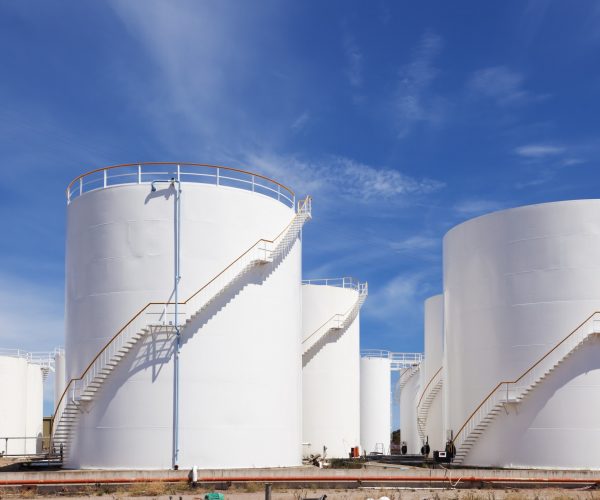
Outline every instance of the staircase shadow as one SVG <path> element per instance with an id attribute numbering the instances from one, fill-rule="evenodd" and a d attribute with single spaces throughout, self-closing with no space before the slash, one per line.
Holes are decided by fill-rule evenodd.
<path id="1" fill-rule="evenodd" d="M 210 321 L 214 317 L 250 285 L 263 285 L 267 280 L 279 267 L 283 261 L 291 251 L 301 237 L 298 237 L 294 242 L 290 243 L 284 251 L 276 258 L 272 262 L 264 264 L 257 264 L 241 276 L 239 276 L 229 283 L 227 291 L 223 293 L 218 297 L 211 300 L 210 304 L 182 329 L 181 336 L 181 345 L 182 347 Z"/>
<path id="2" fill-rule="evenodd" d="M 329 332 L 324 335 L 307 350 L 302 356 L 302 367 L 304 368 L 316 355 L 320 350 L 328 344 L 337 342 L 344 334 L 353 323 L 354 322 L 349 322 L 351 323 L 342 329 L 337 329 Z"/>
<path id="3" fill-rule="evenodd" d="M 257 264 L 242 275 L 229 282 L 227 291 L 216 298 L 212 299 L 210 304 L 188 324 L 181 326 L 181 348 L 210 321 L 249 285 L 261 285 L 277 270 L 283 261 L 302 237 L 298 236 L 294 241 L 287 246 L 281 254 L 271 262 L 266 264 Z M 126 370 L 126 379 L 141 371 L 152 368 L 152 382 L 156 380 L 166 365 L 170 365 L 175 349 L 175 334 L 172 327 L 164 327 L 167 331 L 161 331 L 161 327 L 154 327 L 153 331 L 140 339 L 121 361 L 117 369 Z M 102 384 L 99 391 L 103 390 L 106 384 Z"/>
<path id="4" fill-rule="evenodd" d="M 497 444 L 495 451 L 499 463 L 526 461 L 528 432 L 536 427 L 537 418 L 546 418 L 543 413 L 547 406 L 555 396 L 559 396 L 561 391 L 575 379 L 581 376 L 600 369 L 600 362 L 597 356 L 600 351 L 600 336 L 594 335 L 588 339 L 557 366 L 527 394 L 523 400 L 515 405 L 508 405 L 486 426 L 483 434 L 472 444 L 465 457 L 463 463 L 469 463 L 469 456 L 477 456 L 483 451 L 480 446 L 489 440 Z M 522 443 L 522 449 L 517 451 L 513 448 L 515 442 Z M 565 421 L 564 428 L 572 424 Z M 517 441 L 514 436 L 520 436 Z"/>

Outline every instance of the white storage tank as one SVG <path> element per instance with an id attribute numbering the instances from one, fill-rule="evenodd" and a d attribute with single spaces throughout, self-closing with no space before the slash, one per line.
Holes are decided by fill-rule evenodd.
<path id="1" fill-rule="evenodd" d="M 423 384 L 420 392 L 417 406 L 418 422 L 421 440 L 428 441 L 432 451 L 445 449 L 445 443 L 443 427 L 443 372 L 442 368 L 443 354 L 443 315 L 444 305 L 443 294 L 427 298 L 424 305 L 424 343 L 425 351 L 422 365 L 423 371 Z"/>
<path id="2" fill-rule="evenodd" d="M 55 368 L 54 373 L 54 403 L 55 408 L 64 391 L 66 382 L 66 375 L 65 354 L 63 349 L 56 349 L 54 353 L 54 364 Z"/>
<path id="3" fill-rule="evenodd" d="M 297 210 L 293 192 L 277 182 L 255 174 L 232 169 L 194 164 L 146 164 L 109 167 L 78 177 L 68 188 L 66 272 L 66 349 L 67 395 L 58 405 L 53 441 L 66 447 L 66 464 L 73 468 L 148 469 L 197 466 L 203 468 L 290 466 L 301 464 L 301 227 L 310 216 L 310 199 Z M 178 360 L 178 383 L 175 379 L 176 324 L 180 324 L 181 344 Z M 86 411 L 78 411 L 71 403 L 73 397 Z M 180 278 L 175 288 L 177 260 Z"/>
<path id="4" fill-rule="evenodd" d="M 41 452 L 41 444 L 43 420 L 43 373 L 40 365 L 31 363 L 31 354 L 18 350 L 1 350 L 0 355 L 0 380 L 4 381 L 0 386 L 0 454 L 10 455 L 31 454 Z"/>
<path id="5" fill-rule="evenodd" d="M 417 412 L 416 408 L 418 400 L 419 391 L 421 386 L 422 370 L 420 365 L 406 368 L 400 372 L 399 386 L 400 384 L 400 421 L 401 441 L 407 444 L 407 454 L 415 454 L 420 453 L 422 443 L 418 433 L 417 420 Z"/>
<path id="6" fill-rule="evenodd" d="M 306 280 L 302 288 L 303 329 L 302 382 L 303 405 L 302 434 L 305 456 L 321 454 L 329 458 L 345 458 L 349 456 L 352 448 L 360 447 L 360 319 L 359 310 L 366 296 L 366 286 L 348 278 L 327 280 Z"/>
<path id="7" fill-rule="evenodd" d="M 367 453 L 374 452 L 388 454 L 391 436 L 391 370 L 389 354 L 386 350 L 378 352 L 364 352 L 360 361 L 360 438 L 363 451 Z"/>
<path id="8" fill-rule="evenodd" d="M 457 448 L 457 462 L 474 465 L 520 467 L 597 468 L 600 436 L 600 341 L 594 332 L 600 330 L 599 318 L 592 314 L 600 309 L 600 200 L 576 200 L 528 206 L 497 212 L 468 221 L 450 230 L 444 238 L 444 263 L 445 329 L 447 356 L 448 420 Z"/>

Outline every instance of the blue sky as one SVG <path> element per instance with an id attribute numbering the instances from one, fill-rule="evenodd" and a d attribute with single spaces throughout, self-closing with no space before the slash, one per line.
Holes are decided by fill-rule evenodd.
<path id="1" fill-rule="evenodd" d="M 422 302 L 442 290 L 441 239 L 449 228 L 481 213 L 525 204 L 597 196 L 600 123 L 600 3 L 593 1 L 420 2 L 284 1 L 141 2 L 20 1 L 0 3 L 0 149 L 2 156 L 0 207 L 3 224 L 0 246 L 1 346 L 46 350 L 62 343 L 65 217 L 64 187 L 79 173 L 106 165 L 142 161 L 194 161 L 229 165 L 261 172 L 314 197 L 314 218 L 304 233 L 304 275 L 309 278 L 351 275 L 369 282 L 371 294 L 362 311 L 362 346 L 412 352 L 422 349 Z"/>

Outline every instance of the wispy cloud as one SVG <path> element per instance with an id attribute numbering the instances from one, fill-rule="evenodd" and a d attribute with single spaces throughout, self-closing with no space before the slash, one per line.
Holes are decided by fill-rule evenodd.
<path id="1" fill-rule="evenodd" d="M 515 149 L 515 153 L 520 156 L 526 158 L 533 158 L 535 159 L 551 157 L 562 154 L 565 150 L 565 148 L 561 146 L 540 144 L 530 144 L 519 147 Z"/>
<path id="2" fill-rule="evenodd" d="M 399 253 L 407 253 L 416 251 L 429 250 L 436 248 L 441 244 L 441 239 L 428 236 L 418 235 L 414 235 L 402 240 L 389 242 L 390 247 L 395 251 Z"/>
<path id="3" fill-rule="evenodd" d="M 0 315 L 4 324 L 1 337 L 1 347 L 40 351 L 53 349 L 63 337 L 64 326 L 63 321 L 63 289 L 59 286 L 45 286 L 38 283 L 26 280 L 16 275 L 0 272 Z"/>
<path id="4" fill-rule="evenodd" d="M 454 209 L 456 213 L 462 216 L 472 217 L 496 211 L 505 208 L 504 204 L 497 201 L 486 199 L 466 199 L 455 204 Z"/>
<path id="5" fill-rule="evenodd" d="M 378 289 L 371 293 L 365 305 L 365 314 L 379 322 L 397 327 L 399 323 L 408 322 L 414 324 L 422 323 L 422 309 L 424 299 L 438 291 L 431 284 L 427 273 L 418 272 L 414 273 L 409 273 L 398 274 Z"/>
<path id="6" fill-rule="evenodd" d="M 351 86 L 357 88 L 362 86 L 363 80 L 363 55 L 354 37 L 346 32 L 343 38 L 343 47 L 346 60 L 346 74 Z"/>
<path id="7" fill-rule="evenodd" d="M 307 111 L 305 111 L 297 117 L 293 122 L 291 126 L 292 130 L 295 132 L 299 132 L 305 128 L 311 117 L 310 113 Z"/>
<path id="8" fill-rule="evenodd" d="M 522 180 L 516 183 L 516 187 L 520 189 L 538 186 L 545 184 L 553 180 L 559 173 L 563 169 L 586 163 L 586 161 L 580 154 L 585 152 L 586 148 L 581 146 L 575 147 L 567 147 L 558 144 L 538 143 L 532 143 L 515 148 L 514 153 L 520 157 L 521 163 L 531 178 Z"/>
<path id="9" fill-rule="evenodd" d="M 523 88 L 524 79 L 523 75 L 505 66 L 496 66 L 479 70 L 473 73 L 468 82 L 468 88 L 476 95 L 494 100 L 498 105 L 506 105 L 522 103 L 532 97 L 532 94 Z"/>
<path id="10" fill-rule="evenodd" d="M 406 137 L 417 123 L 427 123 L 439 126 L 443 119 L 445 103 L 440 97 L 430 93 L 430 88 L 440 71 L 434 66 L 434 61 L 440 52 L 443 44 L 441 37 L 428 31 L 422 37 L 413 52 L 413 59 L 400 70 L 398 87 L 395 106 L 397 115 L 398 133 L 399 138 Z"/>
<path id="11" fill-rule="evenodd" d="M 363 202 L 396 201 L 407 202 L 410 197 L 434 192 L 444 187 L 443 183 L 434 179 L 412 177 L 393 169 L 370 166 L 345 157 L 333 156 L 313 161 L 308 161 L 292 156 L 267 154 L 267 155 L 252 154 L 248 156 L 248 161 L 268 174 L 283 179 L 306 193 L 319 194 L 326 198 L 331 198 L 327 194 L 337 197 L 348 198 Z"/>

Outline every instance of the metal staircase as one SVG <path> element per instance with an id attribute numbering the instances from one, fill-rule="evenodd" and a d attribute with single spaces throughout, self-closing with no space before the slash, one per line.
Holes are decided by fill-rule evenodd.
<path id="1" fill-rule="evenodd" d="M 150 333 L 162 332 L 174 333 L 175 327 L 169 319 L 173 317 L 175 304 L 171 302 L 154 302 L 146 305 L 110 340 L 91 362 L 80 377 L 70 380 L 56 408 L 51 445 L 52 452 L 63 456 L 63 461 L 68 460 L 73 434 L 78 418 L 87 402 L 92 401 L 111 373 L 143 337 Z M 181 326 L 184 333 L 186 327 L 216 299 L 224 293 L 244 275 L 257 266 L 275 262 L 286 254 L 296 240 L 305 222 L 311 218 L 311 198 L 308 197 L 298 203 L 296 214 L 286 228 L 273 240 L 261 239 L 242 254 L 184 302 L 179 303 L 180 308 L 179 315 L 186 320 Z"/>
<path id="2" fill-rule="evenodd" d="M 520 403 L 544 380 L 560 365 L 588 341 L 600 334 L 600 312 L 595 312 L 545 355 L 541 358 L 516 380 L 500 382 L 472 413 L 454 437 L 454 444 L 457 450 L 454 460 L 455 464 L 462 464 L 473 446 L 499 413 L 505 409 L 505 405 Z"/>
<path id="3" fill-rule="evenodd" d="M 344 313 L 336 313 L 316 330 L 302 341 L 302 351 L 304 356 L 319 342 L 323 340 L 332 333 L 336 331 L 343 331 L 351 324 L 358 314 L 368 295 L 368 283 L 361 283 L 352 281 L 350 286 L 346 285 L 348 278 L 343 278 L 344 288 L 352 288 L 358 292 L 356 300 L 352 307 Z M 315 281 L 305 280 L 305 284 L 315 283 L 322 280 L 313 280 Z"/>
<path id="4" fill-rule="evenodd" d="M 442 367 L 435 374 L 424 389 L 417 405 L 417 427 L 420 438 L 422 442 L 425 442 L 427 437 L 425 431 L 431 405 L 443 386 Z"/>
<path id="5" fill-rule="evenodd" d="M 410 379 L 420 371 L 420 364 L 418 364 L 405 369 L 406 370 L 401 373 L 399 381 L 399 386 L 400 392 L 404 388 Z"/>

